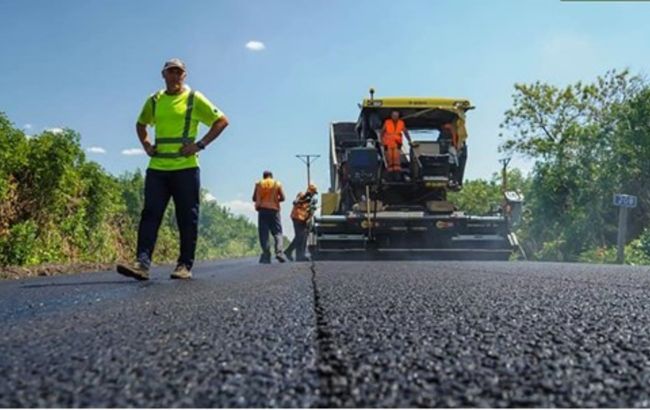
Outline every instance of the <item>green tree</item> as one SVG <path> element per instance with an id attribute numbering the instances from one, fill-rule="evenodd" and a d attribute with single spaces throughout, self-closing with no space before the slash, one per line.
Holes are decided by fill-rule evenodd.
<path id="1" fill-rule="evenodd" d="M 650 204 L 647 191 L 643 184 L 650 172 L 648 165 L 649 144 L 647 117 L 649 106 L 648 85 L 644 78 L 623 71 L 610 71 L 590 84 L 578 83 L 561 88 L 538 82 L 531 84 L 516 84 L 512 108 L 506 111 L 504 119 L 501 150 L 530 158 L 535 162 L 526 200 L 528 215 L 526 233 L 529 250 L 541 259 L 576 260 L 587 250 L 611 245 L 616 238 L 616 210 L 611 204 L 613 192 L 624 192 L 640 196 L 640 207 L 633 214 L 630 232 L 633 238 L 648 224 L 647 208 Z"/>
<path id="2" fill-rule="evenodd" d="M 32 265 L 44 263 L 65 263 L 86 261 L 99 262 L 111 262 L 134 258 L 138 224 L 144 201 L 144 176 L 139 170 L 115 178 L 95 163 L 87 160 L 80 145 L 80 135 L 72 130 L 57 132 L 46 132 L 29 137 L 15 127 L 4 114 L 0 113 L 0 266 L 13 265 Z M 255 251 L 255 227 L 247 220 L 233 215 L 215 203 L 203 201 L 200 223 L 200 234 L 197 259 L 245 256 Z M 178 231 L 175 220 L 173 204 L 169 206 L 161 225 L 154 259 L 158 262 L 173 262 L 178 252 Z"/>
<path id="3" fill-rule="evenodd" d="M 501 173 L 494 173 L 490 180 L 479 179 L 466 181 L 461 191 L 448 193 L 448 200 L 460 210 L 467 214 L 478 215 L 485 215 L 497 213 L 504 201 Z M 514 191 L 524 195 L 528 189 L 529 182 L 519 169 L 511 169 L 507 171 L 508 191 Z"/>

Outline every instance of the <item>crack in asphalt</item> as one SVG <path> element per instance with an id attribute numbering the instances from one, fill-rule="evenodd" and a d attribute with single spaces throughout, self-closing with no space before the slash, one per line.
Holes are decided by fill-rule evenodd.
<path id="1" fill-rule="evenodd" d="M 317 374 L 319 379 L 320 389 L 319 399 L 315 407 L 342 407 L 350 404 L 352 397 L 350 387 L 350 377 L 348 369 L 341 355 L 340 351 L 335 345 L 329 323 L 326 317 L 324 308 L 321 303 L 321 297 L 316 278 L 317 273 L 315 264 L 313 260 L 310 266 L 312 287 L 313 291 L 313 306 L 316 323 L 316 346 L 317 350 L 316 365 Z"/>

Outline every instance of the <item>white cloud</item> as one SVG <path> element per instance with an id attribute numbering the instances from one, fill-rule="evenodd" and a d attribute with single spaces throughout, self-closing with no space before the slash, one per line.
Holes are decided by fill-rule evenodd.
<path id="1" fill-rule="evenodd" d="M 216 201 L 216 197 L 210 193 L 208 192 L 204 195 L 204 199 L 207 201 L 212 202 Z"/>
<path id="2" fill-rule="evenodd" d="M 94 146 L 93 147 L 89 147 L 87 150 L 87 152 L 95 154 L 105 154 L 106 152 L 105 148 Z"/>
<path id="3" fill-rule="evenodd" d="M 62 128 L 55 127 L 51 127 L 53 128 L 46 128 L 45 131 L 48 132 L 56 134 L 60 134 L 65 132 L 64 131 Z"/>
<path id="4" fill-rule="evenodd" d="M 265 45 L 263 42 L 257 41 L 250 41 L 245 44 L 246 48 L 253 51 L 260 51 L 265 49 Z"/>
<path id="5" fill-rule="evenodd" d="M 32 129 L 32 124 L 26 123 L 28 124 L 24 124 L 23 128 L 24 130 L 28 130 Z"/>
<path id="6" fill-rule="evenodd" d="M 145 153 L 145 151 L 141 148 L 129 148 L 131 149 L 126 149 L 121 152 L 124 155 L 129 156 L 144 155 Z"/>
<path id="7" fill-rule="evenodd" d="M 257 213 L 254 207 L 254 204 L 250 201 L 243 201 L 239 199 L 235 199 L 221 204 L 221 205 L 229 209 L 233 214 L 245 216 L 253 222 L 257 222 Z"/>

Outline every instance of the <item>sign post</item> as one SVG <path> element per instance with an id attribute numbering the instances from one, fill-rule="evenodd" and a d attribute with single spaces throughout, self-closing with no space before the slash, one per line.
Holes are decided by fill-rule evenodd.
<path id="1" fill-rule="evenodd" d="M 618 235 L 617 238 L 617 255 L 616 262 L 620 264 L 624 264 L 624 249 L 627 233 L 627 217 L 629 208 L 635 208 L 637 205 L 637 197 L 632 195 L 618 194 L 614 194 L 613 201 L 614 205 L 619 207 Z"/>

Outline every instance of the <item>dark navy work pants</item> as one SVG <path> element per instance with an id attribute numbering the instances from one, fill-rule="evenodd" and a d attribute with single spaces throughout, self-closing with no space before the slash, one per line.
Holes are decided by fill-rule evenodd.
<path id="1" fill-rule="evenodd" d="M 260 245 L 262 249 L 263 257 L 269 257 L 270 255 L 269 232 L 272 236 L 274 241 L 275 254 L 280 255 L 284 253 L 283 245 L 283 241 L 281 221 L 280 212 L 275 210 L 267 209 L 258 209 L 258 230 Z"/>
<path id="2" fill-rule="evenodd" d="M 170 197 L 174 201 L 177 224 L 180 232 L 180 255 L 178 259 L 178 264 L 184 264 L 189 270 L 193 265 L 198 233 L 198 226 L 200 195 L 200 174 L 199 167 L 174 171 L 147 170 L 145 180 L 145 200 L 138 231 L 137 259 L 146 266 L 150 266 L 159 228 Z"/>
<path id="3" fill-rule="evenodd" d="M 294 237 L 288 248 L 284 251 L 287 255 L 291 256 L 295 249 L 296 255 L 296 260 L 300 261 L 306 259 L 306 250 L 308 235 L 308 226 L 306 222 L 300 221 L 292 218 L 294 229 Z"/>

